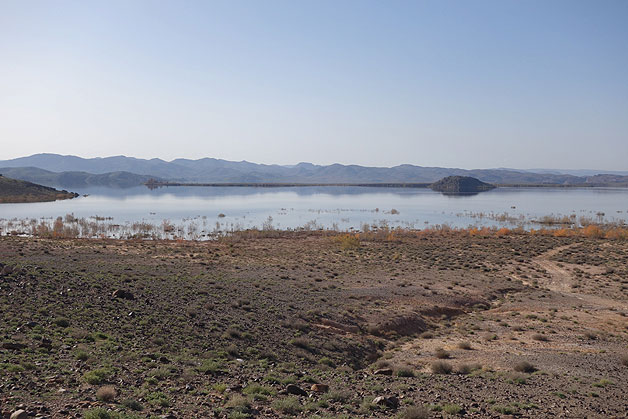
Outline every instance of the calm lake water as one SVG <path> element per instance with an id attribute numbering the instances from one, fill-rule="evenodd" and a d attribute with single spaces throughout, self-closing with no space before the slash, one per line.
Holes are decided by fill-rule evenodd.
<path id="1" fill-rule="evenodd" d="M 109 219 L 99 222 L 127 226 L 137 222 L 149 223 L 158 227 L 164 225 L 164 220 L 182 228 L 179 233 L 190 238 L 201 238 L 213 232 L 240 229 L 270 227 L 281 229 L 305 227 L 314 228 L 361 229 L 365 223 L 370 225 L 415 228 L 446 224 L 453 227 L 484 226 L 534 226 L 528 221 L 548 215 L 586 217 L 596 220 L 603 217 L 605 221 L 628 221 L 628 188 L 501 188 L 471 196 L 449 196 L 426 189 L 401 188 L 333 187 L 265 188 L 241 187 L 173 187 L 150 190 L 143 186 L 129 189 L 93 188 L 75 191 L 89 196 L 70 200 L 47 203 L 15 204 L 0 204 L 0 232 L 7 232 L 16 225 L 16 220 L 44 221 L 69 214 L 79 218 L 104 217 Z"/>

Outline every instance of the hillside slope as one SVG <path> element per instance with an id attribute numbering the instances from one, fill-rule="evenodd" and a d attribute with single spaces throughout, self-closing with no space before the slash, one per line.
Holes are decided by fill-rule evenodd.
<path id="1" fill-rule="evenodd" d="M 151 178 L 151 176 L 139 175 L 130 172 L 120 171 L 101 174 L 96 174 L 85 172 L 70 171 L 54 172 L 35 167 L 1 167 L 0 172 L 11 178 L 22 180 L 48 186 L 74 188 L 78 188 L 92 186 L 103 186 L 115 188 L 126 188 L 141 185 Z"/>
<path id="2" fill-rule="evenodd" d="M 40 185 L 25 181 L 8 178 L 0 175 L 0 203 L 13 203 L 36 202 L 43 202 L 74 198 L 79 195 L 64 190 L 60 191 L 53 188 Z"/>

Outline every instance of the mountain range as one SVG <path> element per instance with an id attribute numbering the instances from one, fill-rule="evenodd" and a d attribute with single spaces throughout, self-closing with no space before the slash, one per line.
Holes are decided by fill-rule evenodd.
<path id="1" fill-rule="evenodd" d="M 586 171 L 585 175 L 578 176 L 549 169 L 542 169 L 542 173 L 512 169 L 466 169 L 418 166 L 407 164 L 391 167 L 370 167 L 355 165 L 317 165 L 305 162 L 290 166 L 258 164 L 245 161 L 237 162 L 211 158 L 204 158 L 196 160 L 180 159 L 169 161 L 158 159 L 144 159 L 122 156 L 99 158 L 85 158 L 53 154 L 36 154 L 31 156 L 0 161 L 0 172 L 14 178 L 52 186 L 76 187 L 97 185 L 102 186 L 128 187 L 143 184 L 150 178 L 175 182 L 240 183 L 417 183 L 434 182 L 447 176 L 472 176 L 484 182 L 495 184 L 533 184 L 588 185 L 609 184 L 628 187 L 628 177 L 621 172 L 614 172 L 606 174 Z"/>

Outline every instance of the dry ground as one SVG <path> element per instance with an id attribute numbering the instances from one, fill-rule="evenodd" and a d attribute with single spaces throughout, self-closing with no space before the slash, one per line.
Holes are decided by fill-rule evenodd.
<path id="1" fill-rule="evenodd" d="M 39 417 L 269 417 L 504 417 L 626 417 L 628 402 L 628 243 L 610 240 L 517 235 L 475 237 L 455 231 L 443 234 L 408 234 L 390 241 L 362 239 L 359 243 L 317 233 L 276 233 L 276 237 L 242 237 L 210 243 L 94 240 L 50 240 L 1 237 L 0 243 L 0 410 L 5 416 L 20 407 Z M 376 396 L 396 397 L 400 405 L 384 406 L 372 402 Z M 291 383 L 306 391 L 307 395 L 284 394 Z M 326 394 L 309 391 L 315 382 L 330 386 Z"/>

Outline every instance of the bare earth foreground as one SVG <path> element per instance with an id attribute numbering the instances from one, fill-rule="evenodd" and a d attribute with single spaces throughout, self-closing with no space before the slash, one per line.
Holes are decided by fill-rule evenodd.
<path id="1" fill-rule="evenodd" d="M 22 408 L 32 417 L 124 418 L 129 417 L 398 417 L 628 417 L 628 242 L 616 240 L 524 235 L 472 236 L 462 232 L 411 234 L 379 240 L 308 233 L 274 233 L 275 237 L 241 237 L 212 242 L 181 242 L 0 238 L 0 408 L 3 418 Z"/>

